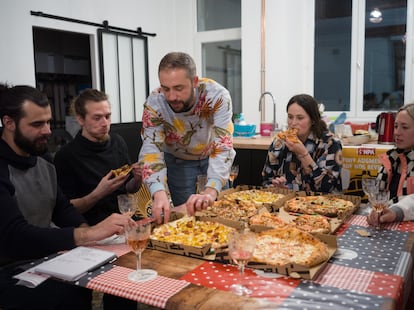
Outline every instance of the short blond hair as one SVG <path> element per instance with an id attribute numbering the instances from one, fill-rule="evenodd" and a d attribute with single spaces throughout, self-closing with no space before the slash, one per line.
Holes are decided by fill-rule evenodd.
<path id="1" fill-rule="evenodd" d="M 412 103 L 409 103 L 400 107 L 397 113 L 397 114 L 402 111 L 406 111 L 410 117 L 414 120 L 414 102 L 410 102 Z"/>

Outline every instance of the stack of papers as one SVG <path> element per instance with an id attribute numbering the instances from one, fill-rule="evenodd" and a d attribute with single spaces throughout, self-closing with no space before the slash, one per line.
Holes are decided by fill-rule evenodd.
<path id="1" fill-rule="evenodd" d="M 68 281 L 75 281 L 77 280 L 89 272 L 92 271 L 100 266 L 112 261 L 116 259 L 117 257 L 115 253 L 99 249 L 86 247 L 78 247 L 76 248 L 56 257 L 37 265 L 34 269 L 36 273 L 42 273 L 60 279 Z"/>

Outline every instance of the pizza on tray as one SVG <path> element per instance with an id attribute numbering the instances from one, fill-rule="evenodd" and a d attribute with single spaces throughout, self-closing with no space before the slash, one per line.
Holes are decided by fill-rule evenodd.
<path id="1" fill-rule="evenodd" d="M 132 170 L 134 168 L 131 165 L 127 164 L 119 168 L 111 170 L 112 174 L 116 177 L 128 175 Z"/>
<path id="2" fill-rule="evenodd" d="M 266 204 L 272 204 L 286 196 L 283 194 L 275 193 L 271 191 L 260 190 L 256 189 L 252 189 L 250 190 L 245 190 L 233 192 L 228 194 L 224 196 L 224 199 L 239 202 L 247 202 L 254 203 L 259 206 Z"/>
<path id="3" fill-rule="evenodd" d="M 284 210 L 288 212 L 300 213 L 305 214 L 318 214 L 323 215 L 329 217 L 335 217 L 342 218 L 350 214 L 354 210 L 354 206 L 353 202 L 347 200 L 332 196 L 305 196 L 301 197 L 296 197 L 289 200 L 285 202 L 284 206 Z"/>
<path id="4" fill-rule="evenodd" d="M 248 221 L 249 218 L 257 213 L 258 209 L 256 204 L 251 202 L 245 201 L 240 201 L 237 203 L 231 200 L 224 199 L 222 200 L 218 200 L 214 202 L 212 206 L 209 206 L 206 210 L 202 211 L 205 215 L 210 216 L 216 216 L 225 218 L 230 220 L 241 221 Z"/>
<path id="5" fill-rule="evenodd" d="M 284 226 L 288 225 L 285 221 L 276 215 L 269 212 L 262 212 L 253 216 L 249 219 L 249 224 L 252 225 L 257 225 L 270 227 L 279 228 L 286 227 Z"/>
<path id="6" fill-rule="evenodd" d="M 308 267 L 312 267 L 326 261 L 329 257 L 329 251 L 328 246 L 317 238 L 310 234 L 291 226 L 280 228 L 276 228 L 269 230 L 263 231 L 257 234 L 256 243 L 256 247 L 253 254 L 252 261 L 258 262 L 280 267 L 292 264 L 296 264 Z"/>
<path id="7" fill-rule="evenodd" d="M 196 221 L 194 217 L 186 216 L 175 221 L 164 224 L 154 228 L 150 238 L 156 240 L 172 243 L 197 247 L 201 247 L 211 243 L 213 248 L 218 248 L 227 245 L 228 234 L 235 229 L 216 222 L 208 221 Z"/>
<path id="8" fill-rule="evenodd" d="M 324 216 L 317 214 L 310 215 L 308 214 L 304 214 L 297 216 L 293 219 L 293 223 L 300 229 L 307 232 L 311 233 L 315 233 L 328 234 L 331 232 L 331 226 L 329 220 Z"/>
<path id="9" fill-rule="evenodd" d="M 331 226 L 329 220 L 324 216 L 316 214 L 312 215 L 305 214 L 297 216 L 294 216 L 292 220 L 284 220 L 280 217 L 278 215 L 267 212 L 262 212 L 253 216 L 249 220 L 249 224 L 276 228 L 282 228 L 288 225 L 293 226 L 303 231 L 308 232 L 313 234 L 316 233 L 329 234 L 331 231 Z"/>
<path id="10" fill-rule="evenodd" d="M 297 128 L 289 128 L 284 131 L 279 132 L 277 135 L 278 138 L 285 141 L 288 140 L 291 142 L 296 143 L 300 142 L 297 136 L 298 130 Z"/>

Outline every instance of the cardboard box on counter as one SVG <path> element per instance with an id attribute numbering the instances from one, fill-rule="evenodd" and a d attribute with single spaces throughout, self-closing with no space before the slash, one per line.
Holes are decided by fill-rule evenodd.
<path id="1" fill-rule="evenodd" d="M 394 145 L 378 144 L 365 144 L 360 146 L 347 146 L 342 149 L 343 160 L 342 171 L 342 180 L 345 187 L 344 194 L 355 195 L 363 197 L 363 201 L 368 201 L 362 189 L 361 180 L 362 175 L 366 175 L 376 177 L 381 164 L 378 158 L 379 155 L 384 153 L 395 146 Z"/>

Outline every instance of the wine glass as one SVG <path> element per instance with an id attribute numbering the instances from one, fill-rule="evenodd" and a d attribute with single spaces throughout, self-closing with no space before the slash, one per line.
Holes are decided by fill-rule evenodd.
<path id="1" fill-rule="evenodd" d="M 252 293 L 252 291 L 242 284 L 244 273 L 245 266 L 252 256 L 256 245 L 256 238 L 254 233 L 247 229 L 243 229 L 245 230 L 231 232 L 229 235 L 228 240 L 229 255 L 235 264 L 237 264 L 239 272 L 239 283 L 230 286 L 231 291 L 238 295 L 248 295 Z"/>
<path id="2" fill-rule="evenodd" d="M 137 257 L 137 266 L 136 270 L 128 274 L 128 280 L 135 282 L 142 282 L 151 280 L 157 277 L 157 272 L 154 270 L 141 268 L 141 254 L 145 249 L 148 243 L 149 238 L 151 233 L 151 229 L 152 225 L 150 220 L 145 219 L 133 223 L 129 225 L 125 226 L 125 232 L 127 244 L 130 246 L 135 253 Z"/>
<path id="3" fill-rule="evenodd" d="M 389 191 L 376 191 L 378 192 L 370 193 L 369 198 L 370 203 L 373 210 L 376 212 L 377 216 L 377 223 L 378 223 L 375 228 L 380 230 L 380 224 L 379 219 L 384 209 L 388 207 L 389 197 Z"/>
<path id="4" fill-rule="evenodd" d="M 135 214 L 138 207 L 138 199 L 136 195 L 130 194 L 122 194 L 117 196 L 118 203 L 118 207 L 121 214 L 125 214 L 131 217 Z"/>
<path id="5" fill-rule="evenodd" d="M 371 177 L 367 177 L 365 176 L 361 178 L 361 182 L 362 188 L 365 194 L 368 198 L 368 202 L 367 205 L 371 204 L 369 202 L 370 195 L 374 194 L 378 192 L 379 192 L 379 180 L 376 180 L 378 179 Z"/>
<path id="6" fill-rule="evenodd" d="M 232 165 L 232 167 L 230 169 L 229 180 L 230 184 L 230 188 L 232 188 L 234 183 L 234 181 L 237 177 L 239 172 L 239 165 Z"/>

